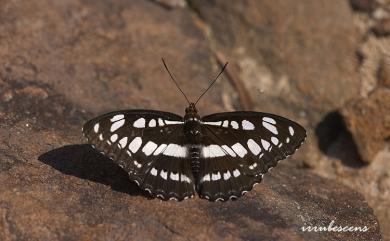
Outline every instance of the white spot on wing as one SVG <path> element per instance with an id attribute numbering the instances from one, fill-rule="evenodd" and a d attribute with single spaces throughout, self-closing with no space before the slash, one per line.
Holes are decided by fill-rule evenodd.
<path id="1" fill-rule="evenodd" d="M 278 132 L 275 126 L 267 122 L 263 121 L 262 124 L 264 127 L 265 128 L 271 132 L 276 135 L 278 134 Z"/>
<path id="2" fill-rule="evenodd" d="M 236 177 L 240 176 L 240 171 L 238 169 L 234 169 L 236 170 L 233 170 L 233 176 Z"/>
<path id="3" fill-rule="evenodd" d="M 133 124 L 134 127 L 139 128 L 144 128 L 145 126 L 145 122 L 146 122 L 145 118 L 140 118 L 136 120 Z"/>
<path id="4" fill-rule="evenodd" d="M 288 127 L 290 135 L 293 136 L 294 134 L 294 130 L 290 125 L 289 128 Z"/>
<path id="5" fill-rule="evenodd" d="M 261 151 L 261 147 L 252 139 L 249 139 L 247 143 L 248 147 L 250 150 L 254 155 L 258 155 Z"/>
<path id="6" fill-rule="evenodd" d="M 210 125 L 221 126 L 222 122 L 223 121 L 218 121 L 216 122 L 203 122 L 203 124 Z"/>
<path id="7" fill-rule="evenodd" d="M 153 154 L 154 155 L 159 155 L 167 146 L 167 144 L 161 144 L 155 151 Z"/>
<path id="8" fill-rule="evenodd" d="M 253 164 L 249 166 L 249 169 L 253 170 L 257 165 L 257 163 L 253 163 Z"/>
<path id="9" fill-rule="evenodd" d="M 201 180 L 201 182 L 210 181 L 210 174 L 206 174 Z"/>
<path id="10" fill-rule="evenodd" d="M 223 149 L 218 145 L 210 145 L 208 146 L 204 146 L 202 149 L 202 157 L 207 158 L 211 158 L 224 156 L 226 155 Z"/>
<path id="11" fill-rule="evenodd" d="M 135 160 L 133 161 L 134 165 L 138 168 L 141 168 L 142 166 L 142 164 L 141 164 Z"/>
<path id="12" fill-rule="evenodd" d="M 102 134 L 99 135 L 99 140 L 103 141 L 103 139 L 104 139 Z"/>
<path id="13" fill-rule="evenodd" d="M 116 115 L 109 120 L 112 122 L 114 122 L 120 120 L 124 118 L 124 115 L 123 114 L 119 114 L 117 115 Z"/>
<path id="14" fill-rule="evenodd" d="M 127 144 L 128 138 L 129 137 L 123 137 L 119 142 L 119 144 L 121 148 L 125 148 Z"/>
<path id="15" fill-rule="evenodd" d="M 111 142 L 115 142 L 118 138 L 118 135 L 117 134 L 113 134 L 110 138 Z"/>
<path id="16" fill-rule="evenodd" d="M 229 170 L 227 170 L 223 175 L 224 180 L 226 180 L 230 179 L 231 175 Z"/>
<path id="17" fill-rule="evenodd" d="M 191 183 L 191 182 L 190 178 L 183 174 L 181 174 L 181 181 L 184 182 Z"/>
<path id="18" fill-rule="evenodd" d="M 98 133 L 99 129 L 99 123 L 96 123 L 94 126 L 94 132 L 97 133 Z"/>
<path id="19" fill-rule="evenodd" d="M 170 179 L 175 181 L 179 181 L 179 174 L 177 173 L 170 173 Z"/>
<path id="20" fill-rule="evenodd" d="M 179 121 L 175 121 L 165 120 L 165 124 L 170 125 L 178 124 L 182 124 L 185 122 Z"/>
<path id="21" fill-rule="evenodd" d="M 261 153 L 259 157 L 260 160 L 264 155 L 264 153 Z"/>
<path id="22" fill-rule="evenodd" d="M 220 172 L 215 173 L 217 174 L 212 173 L 211 178 L 211 180 L 216 181 L 221 179 L 221 175 Z"/>
<path id="23" fill-rule="evenodd" d="M 124 119 L 117 121 L 112 124 L 110 130 L 112 132 L 116 131 L 118 129 L 124 125 L 125 121 Z"/>
<path id="24" fill-rule="evenodd" d="M 286 139 L 286 143 L 289 143 L 290 142 L 290 138 L 288 136 Z"/>
<path id="25" fill-rule="evenodd" d="M 243 120 L 242 123 L 243 130 L 254 130 L 255 128 L 255 127 L 252 122 L 245 120 Z"/>
<path id="26" fill-rule="evenodd" d="M 163 154 L 167 156 L 180 157 L 185 158 L 183 157 L 187 157 L 187 147 L 185 147 L 175 144 L 172 143 L 168 145 L 164 151 Z"/>
<path id="27" fill-rule="evenodd" d="M 222 125 L 224 127 L 228 127 L 229 121 L 227 120 L 225 120 Z"/>
<path id="28" fill-rule="evenodd" d="M 153 167 L 150 172 L 152 174 L 150 175 L 157 176 L 158 171 L 156 171 L 158 170 Z"/>
<path id="29" fill-rule="evenodd" d="M 238 123 L 235 121 L 231 121 L 231 125 L 233 129 L 238 129 L 239 127 Z"/>
<path id="30" fill-rule="evenodd" d="M 159 117 L 158 122 L 159 126 L 164 126 L 165 125 L 162 119 L 160 118 Z"/>
<path id="31" fill-rule="evenodd" d="M 261 143 L 264 149 L 267 150 L 269 149 L 270 145 L 271 144 L 267 141 L 263 139 L 261 139 Z"/>
<path id="32" fill-rule="evenodd" d="M 150 126 L 148 127 L 155 127 L 157 123 L 155 119 L 152 119 L 150 120 L 148 125 Z"/>
<path id="33" fill-rule="evenodd" d="M 154 152 L 157 147 L 157 144 L 151 141 L 150 141 L 143 147 L 142 152 L 146 153 L 144 154 L 148 156 L 150 155 Z"/>
<path id="34" fill-rule="evenodd" d="M 230 156 L 235 157 L 236 157 L 236 153 L 229 147 L 226 145 L 222 145 L 222 147 Z"/>
<path id="35" fill-rule="evenodd" d="M 138 150 L 142 144 L 142 140 L 141 137 L 137 137 L 135 138 L 134 138 L 132 142 L 129 145 L 128 149 L 134 153 L 138 151 Z"/>
<path id="36" fill-rule="evenodd" d="M 239 143 L 237 143 L 233 145 L 232 148 L 235 152 L 236 154 L 242 158 L 243 157 L 247 154 L 247 150 Z"/>
<path id="37" fill-rule="evenodd" d="M 164 180 L 167 180 L 167 172 L 163 170 L 161 170 L 160 175 Z"/>
<path id="38" fill-rule="evenodd" d="M 156 197 L 161 199 L 165 199 L 165 197 L 161 194 L 157 194 Z"/>
<path id="39" fill-rule="evenodd" d="M 279 142 L 278 138 L 275 137 L 271 137 L 271 141 L 274 145 L 278 145 Z"/>
<path id="40" fill-rule="evenodd" d="M 276 122 L 273 118 L 267 117 L 263 117 L 262 120 L 272 124 L 276 124 Z"/>

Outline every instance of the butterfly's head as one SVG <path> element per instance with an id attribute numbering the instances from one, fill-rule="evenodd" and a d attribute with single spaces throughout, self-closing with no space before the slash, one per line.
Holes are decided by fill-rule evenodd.
<path id="1" fill-rule="evenodd" d="M 200 117 L 199 116 L 197 112 L 197 111 L 196 107 L 194 103 L 190 103 L 190 104 L 185 110 L 185 120 L 199 120 Z"/>
<path id="2" fill-rule="evenodd" d="M 185 110 L 186 114 L 197 114 L 197 110 L 195 105 L 194 103 L 190 103 L 190 104 Z"/>

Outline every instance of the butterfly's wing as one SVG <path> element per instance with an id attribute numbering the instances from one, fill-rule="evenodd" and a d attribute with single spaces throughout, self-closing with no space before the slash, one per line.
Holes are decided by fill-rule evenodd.
<path id="1" fill-rule="evenodd" d="M 129 173 L 130 178 L 136 182 L 141 188 L 147 191 L 152 195 L 164 199 L 171 199 L 182 200 L 194 195 L 194 179 L 191 170 L 187 147 L 183 145 L 183 118 L 175 114 L 164 112 L 148 110 L 126 110 L 124 111 L 117 111 L 100 116 L 87 122 L 83 128 L 83 133 L 94 147 L 109 157 L 117 164 Z"/>
<path id="2" fill-rule="evenodd" d="M 272 114 L 256 112 L 229 112 L 210 115 L 202 118 L 202 132 L 203 136 L 200 165 L 199 180 L 196 185 L 200 196 L 210 200 L 226 200 L 230 198 L 236 198 L 241 196 L 246 192 L 252 189 L 253 185 L 260 182 L 264 173 L 276 165 L 278 161 L 284 159 L 295 152 L 306 138 L 306 132 L 304 128 L 298 124 L 285 118 Z"/>

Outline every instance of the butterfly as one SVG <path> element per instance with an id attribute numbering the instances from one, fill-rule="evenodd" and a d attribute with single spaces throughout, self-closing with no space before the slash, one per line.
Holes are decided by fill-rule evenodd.
<path id="1" fill-rule="evenodd" d="M 276 166 L 278 161 L 284 159 L 295 152 L 301 145 L 306 137 L 306 131 L 302 126 L 295 122 L 277 115 L 259 112 L 242 111 L 218 113 L 200 117 L 197 110 L 196 105 L 200 99 L 212 86 L 226 67 L 227 62 L 210 85 L 195 102 L 190 102 L 175 80 L 163 59 L 164 65 L 174 83 L 183 94 L 189 105 L 185 110 L 184 117 L 173 113 L 151 110 L 128 110 L 116 111 L 99 116 L 85 123 L 83 127 L 83 133 L 91 144 L 127 172 L 129 176 L 140 188 L 149 192 L 151 196 L 163 199 L 180 201 L 193 197 L 197 194 L 202 198 L 212 201 L 221 201 L 234 200 L 242 196 L 262 180 L 263 176 L 271 168 Z"/>

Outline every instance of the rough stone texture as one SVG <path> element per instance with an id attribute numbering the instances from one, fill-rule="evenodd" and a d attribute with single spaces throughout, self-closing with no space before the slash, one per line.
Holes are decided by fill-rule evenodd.
<path id="1" fill-rule="evenodd" d="M 379 67 L 378 74 L 378 80 L 379 84 L 387 88 L 390 88 L 390 56 L 385 57 L 387 58 L 382 59 L 382 60 Z"/>
<path id="2" fill-rule="evenodd" d="M 378 1 L 376 0 L 350 0 L 351 5 L 353 8 L 354 9 L 360 11 L 367 12 L 369 13 L 374 11 L 379 5 Z"/>
<path id="3" fill-rule="evenodd" d="M 389 174 L 385 172 L 386 156 L 367 167 L 362 167 L 353 153 L 347 138 L 337 135 L 329 141 L 327 155 L 332 152 L 337 154 L 335 159 L 323 155 L 314 134 L 317 123 L 329 112 L 340 107 L 358 92 L 355 63 L 351 57 L 361 36 L 354 29 L 347 1 L 314 1 L 302 0 L 301 4 L 291 1 L 254 1 L 232 2 L 232 6 L 216 1 L 213 9 L 201 9 L 196 1 L 190 1 L 190 8 L 174 5 L 175 1 L 98 1 L 82 0 L 48 1 L 0 1 L 0 240 L 117 240 L 140 239 L 209 240 L 256 240 L 261 239 L 290 240 L 380 240 L 380 233 L 376 218 L 362 196 L 339 183 L 344 183 L 364 194 L 375 211 L 386 230 L 389 218 L 387 201 L 390 195 Z M 306 169 L 298 170 L 288 160 L 266 177 L 263 183 L 247 196 L 237 202 L 213 203 L 197 199 L 179 203 L 150 199 L 128 180 L 126 173 L 82 143 L 80 127 L 86 119 L 107 111 L 122 108 L 150 108 L 182 113 L 185 106 L 184 99 L 171 83 L 160 62 L 160 57 L 165 57 L 184 90 L 192 100 L 208 85 L 208 81 L 218 71 L 214 51 L 221 51 L 241 68 L 239 74 L 255 103 L 255 109 L 286 115 L 305 125 L 311 135 L 303 148 L 294 158 L 335 181 L 318 177 Z M 199 105 L 202 114 L 228 109 L 227 103 L 233 109 L 241 107 L 236 100 L 237 90 L 223 77 Z M 368 233 L 303 233 L 299 229 L 303 224 L 328 225 L 332 219 L 336 225 L 370 226 Z M 347 158 L 353 161 L 351 167 L 344 163 Z M 376 73 L 375 65 L 370 73 Z"/>
<path id="4" fill-rule="evenodd" d="M 187 6 L 187 5 L 185 0 L 152 0 L 164 7 L 171 8 L 179 7 L 183 7 Z"/>
<path id="5" fill-rule="evenodd" d="M 352 13 L 347 1 L 331 0 L 322 0 L 318 1 L 302 0 L 298 3 L 294 0 L 278 0 L 274 1 L 260 0 L 235 1 L 231 2 L 220 0 L 211 1 L 203 0 L 192 0 L 189 5 L 198 12 L 200 17 L 211 30 L 211 36 L 217 49 L 229 57 L 229 61 L 236 62 L 241 68 L 240 76 L 250 91 L 257 108 L 262 111 L 277 111 L 295 118 L 299 118 L 313 122 L 319 121 L 325 113 L 338 108 L 355 97 L 359 89 L 359 84 L 356 80 L 357 76 L 355 52 L 360 34 L 353 26 Z"/>
<path id="6" fill-rule="evenodd" d="M 375 91 L 367 98 L 346 107 L 342 112 L 343 116 L 348 128 L 352 133 L 354 140 L 357 145 L 360 155 L 364 161 L 371 162 L 379 151 L 383 149 L 384 145 L 384 141 L 390 137 L 390 89 L 379 89 Z"/>
<path id="7" fill-rule="evenodd" d="M 390 35 L 390 18 L 385 18 L 380 21 L 373 27 L 373 31 L 376 35 L 381 36 L 386 36 Z"/>
<path id="8" fill-rule="evenodd" d="M 66 1 L 30 1 L 23 4 L 13 1 L 2 1 L 0 9 L 0 68 L 2 79 L 14 82 L 33 81 L 52 86 L 56 90 L 61 91 L 68 100 L 75 100 L 79 106 L 94 112 L 100 112 L 117 108 L 131 107 L 136 108 L 156 108 L 161 109 L 169 107 L 179 113 L 183 111 L 183 98 L 178 91 L 170 91 L 162 95 L 155 95 L 163 88 L 175 88 L 162 66 L 160 58 L 164 56 L 183 87 L 193 99 L 208 85 L 208 80 L 217 69 L 211 58 L 210 51 L 201 32 L 196 28 L 186 9 L 176 9 L 173 13 L 151 2 L 145 1 L 107 1 L 83 1 L 70 0 Z M 214 104 L 218 99 L 209 94 L 210 105 Z M 104 104 L 99 106 L 94 103 L 99 101 Z M 153 107 L 150 99 L 154 94 Z M 163 106 L 167 102 L 173 104 Z M 184 81 L 189 79 L 198 81 Z"/>
<path id="9" fill-rule="evenodd" d="M 340 124 L 345 127 L 339 128 L 337 136 L 325 152 L 327 156 L 322 156 L 319 160 L 319 164 L 314 169 L 321 175 L 341 182 L 363 193 L 369 203 L 374 209 L 382 228 L 381 228 L 384 240 L 390 240 L 390 227 L 388 221 L 390 217 L 390 184 L 389 163 L 390 155 L 389 142 L 385 140 L 378 138 L 377 132 L 372 130 L 372 126 L 366 126 L 360 131 L 346 129 L 344 120 L 340 117 L 341 121 Z M 348 104 L 347 109 L 359 104 L 370 101 L 372 94 L 383 89 L 389 88 L 389 72 L 390 40 L 388 36 L 374 34 L 373 28 L 379 27 L 385 19 L 389 18 L 390 2 L 380 0 L 373 11 L 364 13 L 360 11 L 354 12 L 354 25 L 359 27 L 364 33 L 365 37 L 361 39 L 357 52 L 359 59 L 359 66 L 358 66 L 360 86 L 360 94 L 357 99 Z M 356 144 L 355 140 L 362 138 L 361 133 L 367 135 L 363 138 L 375 139 L 378 143 L 374 144 L 374 149 L 371 150 L 373 159 L 369 160 L 369 165 L 361 163 L 363 158 L 358 156 L 359 149 Z M 382 118 L 373 129 L 378 129 L 385 130 L 389 124 L 384 121 L 384 117 L 376 113 L 376 118 Z M 379 153 L 375 153 L 380 146 L 385 146 Z M 355 115 L 356 120 L 361 118 L 357 115 Z M 367 148 L 360 145 L 363 150 Z M 384 103 L 378 104 L 383 107 Z"/>
<path id="10" fill-rule="evenodd" d="M 374 212 L 379 220 L 383 237 L 383 240 L 389 240 L 390 223 L 388 221 L 390 217 L 390 205 L 389 201 L 390 189 L 390 149 L 388 148 L 377 154 L 375 159 L 368 165 L 362 165 L 351 150 L 351 143 L 346 135 L 342 135 L 334 142 L 332 143 L 328 150 L 327 155 L 318 160 L 319 164 L 317 168 L 322 169 L 321 175 L 332 180 L 342 183 L 364 194 L 370 206 L 374 208 Z"/>

